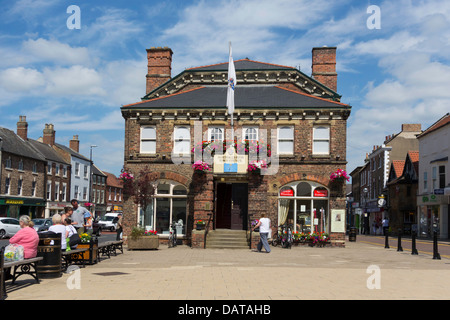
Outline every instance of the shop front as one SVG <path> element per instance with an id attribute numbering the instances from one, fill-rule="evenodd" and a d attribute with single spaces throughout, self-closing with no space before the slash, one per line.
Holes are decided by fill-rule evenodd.
<path id="1" fill-rule="evenodd" d="M 7 217 L 18 218 L 22 215 L 29 215 L 32 219 L 37 218 L 44 218 L 45 200 L 41 199 L 17 198 L 7 197 L 2 197 L 0 200 L 0 217 Z"/>
<path id="2" fill-rule="evenodd" d="M 425 194 L 417 197 L 418 233 L 420 237 L 428 238 L 433 236 L 436 230 L 438 234 L 438 238 L 443 239 L 449 238 L 449 196 L 442 193 L 443 194 Z"/>

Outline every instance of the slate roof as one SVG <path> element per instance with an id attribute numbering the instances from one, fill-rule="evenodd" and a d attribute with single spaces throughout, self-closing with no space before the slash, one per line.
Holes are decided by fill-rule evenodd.
<path id="1" fill-rule="evenodd" d="M 60 144 L 56 143 L 55 144 L 56 146 L 64 151 L 68 153 L 72 156 L 82 159 L 86 161 L 90 161 L 89 158 L 87 158 L 81 154 L 75 151 L 70 148 Z"/>
<path id="2" fill-rule="evenodd" d="M 13 131 L 5 128 L 0 127 L 0 136 L 3 142 L 2 144 L 1 151 L 38 160 L 42 161 L 46 161 L 45 157 L 41 153 L 34 149 L 28 141 L 25 141 L 20 137 Z"/>
<path id="3" fill-rule="evenodd" d="M 447 114 L 433 124 L 423 132 L 416 137 L 419 138 L 420 138 L 427 134 L 447 125 L 450 124 L 450 113 L 447 113 Z"/>
<path id="4" fill-rule="evenodd" d="M 32 139 L 28 139 L 28 143 L 44 156 L 46 160 L 62 163 L 71 165 L 68 163 L 59 155 L 57 151 L 53 149 L 50 145 Z"/>
<path id="5" fill-rule="evenodd" d="M 245 59 L 242 59 L 234 61 L 235 66 L 235 70 L 291 70 L 296 68 L 291 67 L 274 64 L 267 63 Z M 199 71 L 228 71 L 228 62 L 220 63 L 211 65 L 195 67 L 193 68 L 189 68 L 186 70 Z"/>
<path id="6" fill-rule="evenodd" d="M 314 96 L 274 85 L 237 85 L 235 91 L 235 108 L 268 108 L 273 109 L 296 108 L 335 108 L 350 107 L 349 105 Z M 123 108 L 222 108 L 226 108 L 227 85 L 213 85 L 211 86 L 204 86 L 181 92 L 128 105 L 124 105 Z"/>

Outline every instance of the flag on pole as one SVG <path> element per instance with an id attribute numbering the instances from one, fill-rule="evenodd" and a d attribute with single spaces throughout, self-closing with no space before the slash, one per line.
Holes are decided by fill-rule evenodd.
<path id="1" fill-rule="evenodd" d="M 234 62 L 232 57 L 232 53 L 231 42 L 229 44 L 229 58 L 228 75 L 228 79 L 227 100 L 227 106 L 228 112 L 231 116 L 234 112 L 234 95 L 235 87 L 237 82 L 236 80 L 236 76 Z"/>

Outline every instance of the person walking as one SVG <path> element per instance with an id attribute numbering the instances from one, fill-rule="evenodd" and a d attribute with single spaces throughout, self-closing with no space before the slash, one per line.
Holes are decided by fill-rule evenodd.
<path id="1" fill-rule="evenodd" d="M 257 252 L 261 252 L 263 245 L 266 252 L 266 253 L 270 253 L 271 251 L 268 241 L 268 236 L 270 229 L 270 219 L 266 217 L 265 218 L 265 213 L 262 213 L 259 222 L 254 226 L 252 230 L 254 231 L 255 229 L 259 227 L 260 237 L 260 241 L 257 246 Z"/>
<path id="2" fill-rule="evenodd" d="M 122 240 L 123 224 L 123 217 L 122 213 L 119 213 L 118 216 L 117 226 L 116 229 L 117 233 L 116 240 L 118 241 Z"/>

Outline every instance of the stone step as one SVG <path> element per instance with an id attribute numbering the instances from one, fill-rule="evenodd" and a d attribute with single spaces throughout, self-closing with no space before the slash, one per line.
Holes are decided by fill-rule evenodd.
<path id="1" fill-rule="evenodd" d="M 239 249 L 248 249 L 249 247 L 246 236 L 247 232 L 243 230 L 216 229 L 208 232 L 206 244 L 206 248 L 218 248 Z"/>

